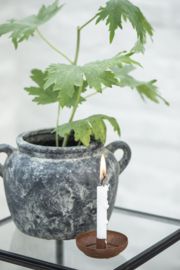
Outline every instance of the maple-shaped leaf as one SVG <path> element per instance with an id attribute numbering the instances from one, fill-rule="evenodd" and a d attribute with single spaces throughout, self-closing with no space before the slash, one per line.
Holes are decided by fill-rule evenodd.
<path id="1" fill-rule="evenodd" d="M 34 87 L 34 86 L 27 88 L 29 87 L 24 88 L 29 94 L 35 96 L 35 97 L 33 100 L 35 103 L 36 101 L 39 106 L 40 104 L 43 105 L 58 102 L 60 102 L 62 108 L 65 106 L 69 108 L 74 107 L 74 106 L 76 103 L 79 90 L 79 88 L 75 87 L 75 90 L 73 95 L 72 98 L 70 98 L 67 104 L 64 104 L 62 98 L 61 100 L 60 93 L 57 91 L 53 91 L 53 86 L 55 85 L 51 85 L 45 90 L 44 91 L 44 86 L 47 75 L 47 72 L 41 72 L 43 71 L 36 69 L 31 70 L 32 76 L 30 76 L 32 79 L 39 87 Z M 84 92 L 86 91 L 87 83 L 85 80 L 83 83 L 83 87 L 82 92 Z M 85 100 L 86 99 L 81 96 L 79 102 L 79 104 L 82 104 Z"/>
<path id="2" fill-rule="evenodd" d="M 43 87 L 44 85 L 47 74 L 47 72 L 44 72 L 44 74 L 41 70 L 35 69 L 31 70 L 32 76 L 30 76 L 32 79 L 39 87 L 34 87 L 34 86 L 27 88 L 29 87 L 24 88 L 29 94 L 35 96 L 35 98 L 31 101 L 37 102 L 38 105 L 43 105 L 52 103 L 60 101 L 60 100 L 58 97 L 58 92 L 53 91 L 53 85 L 49 86 L 45 91 Z"/>
<path id="3" fill-rule="evenodd" d="M 144 38 L 144 43 L 141 43 L 140 38 L 138 38 L 134 46 L 131 50 L 131 52 L 137 53 L 141 53 L 144 54 L 145 50 L 144 44 L 146 43 L 146 38 Z"/>
<path id="4" fill-rule="evenodd" d="M 153 84 L 157 81 L 156 80 L 152 80 L 148 82 L 145 82 L 136 80 L 128 74 L 130 72 L 136 68 L 132 65 L 122 66 L 121 68 L 117 66 L 113 66 L 112 69 L 114 73 L 120 80 L 120 86 L 123 87 L 128 86 L 132 88 L 136 88 L 137 91 L 140 95 L 143 100 L 145 100 L 145 97 L 157 103 L 159 103 L 159 100 L 157 99 L 161 99 L 167 105 L 169 105 L 169 103 L 162 97 L 158 91 L 158 87 Z"/>
<path id="5" fill-rule="evenodd" d="M 63 100 L 63 104 L 67 104 L 69 100 L 73 95 L 75 91 L 74 86 L 81 87 L 83 82 L 83 78 L 85 77 L 88 85 L 90 88 L 94 88 L 98 92 L 102 92 L 102 84 L 108 87 L 112 87 L 112 85 L 119 85 L 119 81 L 115 78 L 115 74 L 108 70 L 108 69 L 114 65 L 122 66 L 122 63 L 135 64 L 140 65 L 139 63 L 131 59 L 130 57 L 133 53 L 123 55 L 119 54 L 112 58 L 101 61 L 92 62 L 84 65 L 85 66 L 80 66 L 61 64 L 52 64 L 46 69 L 48 73 L 47 80 L 44 86 L 45 89 L 49 87 L 50 85 L 54 84 L 53 91 L 60 90 L 59 97 Z"/>
<path id="6" fill-rule="evenodd" d="M 75 91 L 72 97 L 68 99 L 70 100 L 66 103 L 65 104 L 63 98 L 61 98 L 61 105 L 62 109 L 64 105 L 65 106 L 69 108 L 74 107 L 77 101 L 78 96 L 79 92 L 79 87 L 75 86 L 74 85 Z M 83 81 L 82 93 L 87 91 L 86 86 L 87 88 L 87 82 L 85 81 Z M 86 101 L 86 99 L 84 97 L 80 96 L 79 104 L 83 104 L 81 103 Z"/>
<path id="7" fill-rule="evenodd" d="M 90 140 L 90 135 L 94 135 L 96 140 L 101 139 L 101 142 L 104 144 L 106 140 L 106 134 L 107 130 L 105 125 L 104 120 L 108 120 L 113 127 L 114 127 L 114 131 L 118 131 L 117 132 L 120 137 L 120 129 L 118 124 L 115 118 L 106 116 L 107 115 L 94 115 L 87 118 L 80 120 L 68 123 L 62 125 L 57 127 L 53 132 L 57 132 L 58 136 L 64 137 L 67 133 L 68 135 L 72 129 L 75 133 L 74 138 L 75 136 L 75 141 L 79 141 L 79 140 L 87 147 L 89 146 Z"/>
<path id="8" fill-rule="evenodd" d="M 118 28 L 122 29 L 122 18 L 123 16 L 124 20 L 128 19 L 137 33 L 137 38 L 139 38 L 141 43 L 145 43 L 145 39 L 147 32 L 151 37 L 153 34 L 153 29 L 144 16 L 138 7 L 134 5 L 130 2 L 127 0 L 110 0 L 106 3 L 106 7 L 101 7 L 99 8 L 99 12 L 96 14 L 98 18 L 97 19 L 96 24 L 106 19 L 106 25 L 109 25 L 110 37 L 110 43 L 112 43 L 115 34 L 115 30 Z"/>
<path id="9" fill-rule="evenodd" d="M 27 41 L 29 37 L 29 35 L 33 36 L 35 31 L 37 27 L 43 24 L 49 20 L 61 9 L 63 5 L 59 6 L 58 5 L 58 0 L 57 0 L 50 6 L 46 7 L 43 5 L 39 11 L 37 15 L 32 15 L 20 20 L 13 20 L 15 19 L 9 20 L 9 22 L 8 23 L 0 25 L 0 36 L 4 35 L 4 34 L 12 32 L 10 36 L 12 39 L 13 44 L 14 42 L 15 49 L 17 49 L 19 43 L 26 39 Z"/>
<path id="10" fill-rule="evenodd" d="M 83 78 L 83 74 L 81 70 L 78 66 L 73 65 L 59 64 L 51 64 L 47 70 L 48 74 L 46 82 L 44 86 L 45 91 L 50 85 L 54 84 L 53 90 L 55 91 L 60 89 L 59 96 L 62 100 L 62 106 L 68 103 L 70 98 L 72 98 L 74 93 L 75 93 L 75 87 L 73 86 L 81 87 L 82 85 Z"/>

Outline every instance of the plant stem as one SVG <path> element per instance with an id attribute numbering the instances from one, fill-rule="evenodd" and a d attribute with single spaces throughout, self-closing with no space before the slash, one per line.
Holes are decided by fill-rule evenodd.
<path id="1" fill-rule="evenodd" d="M 36 30 L 37 32 L 43 40 L 52 48 L 57 52 L 63 56 L 65 58 L 73 65 L 74 63 L 64 54 L 56 48 L 48 41 L 46 39 L 41 33 L 37 27 Z"/>
<path id="2" fill-rule="evenodd" d="M 77 109 L 79 102 L 83 86 L 83 82 L 82 81 L 82 85 L 79 89 L 79 91 L 75 106 L 74 106 L 71 116 L 69 120 L 69 123 L 73 121 L 74 115 Z M 66 147 L 68 140 L 70 134 L 66 134 L 63 141 L 62 147 Z"/>
<path id="3" fill-rule="evenodd" d="M 80 41 L 80 31 L 87 25 L 97 17 L 97 15 L 96 15 L 86 23 L 80 27 L 77 27 L 77 43 L 76 48 L 75 59 L 73 63 L 68 57 L 58 50 L 45 39 L 43 35 L 39 32 L 38 28 L 36 29 L 39 35 L 43 38 L 46 43 L 63 56 L 73 65 L 77 65 L 78 55 L 79 57 Z M 83 86 L 83 79 L 82 81 L 82 85 L 79 89 L 79 91 L 75 106 L 74 107 L 71 116 L 69 120 L 69 122 L 72 122 L 79 103 L 80 98 Z M 70 135 L 71 134 L 66 134 L 63 141 L 62 147 L 66 147 L 67 145 L 68 139 Z M 59 117 L 60 107 L 60 103 L 59 102 L 58 113 L 57 125 L 58 127 Z M 56 146 L 58 146 L 58 136 L 56 132 Z M 81 143 L 81 141 L 79 141 L 78 144 L 79 146 Z M 94 93 L 90 95 L 94 95 L 96 93 Z"/>
<path id="4" fill-rule="evenodd" d="M 88 95 L 84 97 L 86 99 L 92 96 L 97 94 L 99 92 L 93 92 L 93 93 Z"/>
<path id="5" fill-rule="evenodd" d="M 67 144 L 70 134 L 65 134 L 65 136 L 63 142 L 62 147 L 66 147 L 67 145 Z"/>
<path id="6" fill-rule="evenodd" d="M 79 147 L 81 144 L 81 140 L 79 140 L 78 145 Z"/>
<path id="7" fill-rule="evenodd" d="M 94 92 L 93 93 L 88 95 L 84 97 L 86 99 L 90 97 L 99 93 L 101 92 L 96 92 L 98 91 Z M 102 91 L 106 89 L 108 87 L 104 87 L 102 90 Z"/>
<path id="8" fill-rule="evenodd" d="M 71 116 L 69 120 L 69 122 L 73 122 L 72 121 L 74 117 L 74 115 L 78 106 L 81 94 L 83 86 L 83 82 L 82 81 L 82 85 L 79 89 L 79 91 L 75 106 L 74 106 Z"/>
<path id="9" fill-rule="evenodd" d="M 79 53 L 80 43 L 80 31 L 87 25 L 97 17 L 97 15 L 95 15 L 95 16 L 83 25 L 80 27 L 78 25 L 77 30 L 77 41 L 76 52 L 75 56 L 74 65 L 78 64 L 77 63 Z"/>
<path id="10" fill-rule="evenodd" d="M 81 28 L 77 27 L 77 41 L 76 52 L 75 56 L 74 65 L 78 64 L 77 63 L 79 53 L 80 43 L 80 29 Z"/>
<path id="11" fill-rule="evenodd" d="M 96 14 L 95 16 L 83 25 L 78 29 L 81 30 L 92 21 L 98 16 Z"/>
<path id="12" fill-rule="evenodd" d="M 60 109 L 60 102 L 58 102 L 58 113 L 57 118 L 56 127 L 58 127 L 59 123 Z M 58 134 L 56 131 L 56 147 L 60 146 L 59 145 Z"/>

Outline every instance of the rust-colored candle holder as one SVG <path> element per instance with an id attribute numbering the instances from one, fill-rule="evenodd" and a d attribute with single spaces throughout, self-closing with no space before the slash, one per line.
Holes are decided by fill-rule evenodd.
<path id="1" fill-rule="evenodd" d="M 90 231 L 84 232 L 78 235 L 76 239 L 76 243 L 78 248 L 86 255 L 93 258 L 109 258 L 117 256 L 120 253 L 127 247 L 128 243 L 128 239 L 125 235 L 115 231 L 107 231 L 107 241 L 106 248 L 101 249 L 97 248 L 97 240 L 96 235 L 97 237 L 97 230 L 92 230 L 94 231 Z"/>

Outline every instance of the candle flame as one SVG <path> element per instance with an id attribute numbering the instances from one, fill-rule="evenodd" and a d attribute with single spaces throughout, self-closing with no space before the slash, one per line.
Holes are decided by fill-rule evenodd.
<path id="1" fill-rule="evenodd" d="M 100 178 L 101 184 L 102 184 L 106 177 L 106 163 L 104 154 L 102 154 L 100 164 Z"/>

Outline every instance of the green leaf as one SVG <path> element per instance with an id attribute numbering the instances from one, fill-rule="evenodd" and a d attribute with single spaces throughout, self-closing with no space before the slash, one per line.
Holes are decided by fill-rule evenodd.
<path id="1" fill-rule="evenodd" d="M 69 108 L 74 107 L 76 103 L 78 95 L 79 89 L 80 88 L 74 87 L 78 90 L 75 90 L 75 94 L 74 92 L 72 99 L 71 97 L 67 103 L 62 103 L 61 107 L 63 108 L 65 106 Z M 85 98 L 81 96 L 79 102 L 79 104 L 81 104 L 87 100 Z"/>
<path id="2" fill-rule="evenodd" d="M 114 66 L 111 68 L 114 73 L 120 80 L 120 86 L 123 87 L 128 86 L 132 88 L 136 88 L 137 91 L 140 95 L 143 100 L 145 100 L 144 96 L 145 97 L 157 103 L 159 103 L 159 102 L 158 98 L 162 100 L 166 105 L 170 105 L 169 104 L 159 93 L 156 86 L 153 84 L 157 81 L 155 80 L 153 80 L 148 82 L 138 81 L 136 80 L 132 77 L 127 74 L 132 71 L 135 67 L 131 65 L 127 65 L 129 66 L 124 66 L 121 68 L 117 66 Z"/>
<path id="3" fill-rule="evenodd" d="M 159 93 L 157 90 L 157 86 L 154 85 L 154 83 L 158 80 L 153 80 L 149 82 L 144 82 L 146 83 L 140 82 L 143 84 L 141 84 L 137 86 L 136 87 L 136 88 L 143 100 L 144 100 L 144 96 L 145 96 L 151 100 L 157 103 L 159 103 L 159 102 L 158 98 L 162 100 L 165 104 L 169 106 L 169 102 L 164 99 Z"/>
<path id="4" fill-rule="evenodd" d="M 20 20 L 9 20 L 9 23 L 4 24 L 0 26 L 0 36 L 1 36 L 7 33 L 11 32 L 13 33 L 9 36 L 12 38 L 12 42 L 14 43 L 15 49 L 17 49 L 19 43 L 26 39 L 27 41 L 29 37 L 29 35 L 33 36 L 35 31 L 37 27 L 43 24 L 49 20 L 61 9 L 63 5 L 59 6 L 58 5 L 58 0 L 57 0 L 50 6 L 46 7 L 43 5 L 39 11 L 40 12 L 36 15 L 32 15 Z"/>
<path id="5" fill-rule="evenodd" d="M 34 68 L 31 72 L 32 74 L 31 79 L 40 87 L 34 87 L 24 88 L 29 94 L 30 95 L 36 96 L 33 100 L 35 103 L 36 101 L 38 105 L 43 105 L 52 103 L 57 102 L 61 99 L 58 98 L 58 92 L 54 92 L 53 89 L 53 85 L 52 85 L 46 89 L 46 92 L 43 87 L 45 82 L 45 79 L 47 75 L 47 72 L 44 72 L 44 74 L 41 70 L 35 69 Z"/>
<path id="6" fill-rule="evenodd" d="M 122 15 L 125 22 L 127 21 L 127 19 L 126 17 L 123 13 Z"/>
<path id="7" fill-rule="evenodd" d="M 74 86 L 75 90 L 75 91 L 72 97 L 70 98 L 69 99 L 67 103 L 65 101 L 62 97 L 61 99 L 61 107 L 63 108 L 65 106 L 69 108 L 74 107 L 76 103 L 78 96 L 79 91 L 79 87 Z M 87 82 L 85 81 L 83 81 L 83 84 L 82 93 L 88 90 L 86 88 L 87 86 Z M 79 104 L 81 104 L 87 100 L 85 98 L 81 96 L 79 102 Z"/>
<path id="8" fill-rule="evenodd" d="M 51 64 L 47 70 L 48 73 L 47 80 L 44 86 L 44 89 L 46 89 L 53 84 L 54 84 L 53 90 L 56 91 L 56 90 L 60 90 L 59 95 L 59 97 L 62 101 L 62 106 L 63 106 L 68 103 L 69 99 L 73 97 L 73 95 L 75 92 L 75 88 L 74 86 L 80 87 L 82 86 L 83 74 L 81 70 L 78 66 L 73 65 L 59 64 Z"/>
<path id="9" fill-rule="evenodd" d="M 56 102 L 60 102 L 62 108 L 65 106 L 69 108 L 74 107 L 74 106 L 76 103 L 79 90 L 79 88 L 77 87 L 75 87 L 73 95 L 70 99 L 69 97 L 68 103 L 63 100 L 65 99 L 61 98 L 60 91 L 54 91 L 53 88 L 54 84 L 50 85 L 45 91 L 44 88 L 44 84 L 47 76 L 47 72 L 44 72 L 44 74 L 41 70 L 35 69 L 31 71 L 32 75 L 33 76 L 30 76 L 32 79 L 39 87 L 34 87 L 24 88 L 29 94 L 30 95 L 36 96 L 33 100 L 35 103 L 36 101 L 38 105 L 41 104 L 43 105 L 52 103 Z M 87 83 L 85 80 L 83 83 L 83 87 L 82 92 L 84 92 L 86 91 Z M 87 100 L 86 99 L 81 96 L 80 99 L 79 104 L 83 104 L 81 103 Z"/>
<path id="10" fill-rule="evenodd" d="M 75 141 L 79 141 L 79 140 L 87 147 L 89 146 L 90 140 L 90 136 L 94 134 L 96 141 L 100 138 L 103 144 L 105 143 L 106 139 L 106 126 L 104 122 L 104 120 L 108 120 L 113 127 L 114 127 L 114 131 L 118 131 L 117 132 L 120 137 L 120 129 L 118 124 L 115 118 L 109 117 L 105 115 L 94 115 L 89 117 L 82 120 L 80 120 L 68 123 L 65 124 L 57 127 L 53 132 L 57 132 L 59 136 L 63 137 L 67 134 L 69 134 L 71 130 L 74 130 L 75 134 Z"/>
<path id="11" fill-rule="evenodd" d="M 139 65 L 139 63 L 131 59 L 130 57 L 133 53 L 121 55 L 119 54 L 112 58 L 101 61 L 92 62 L 84 65 L 85 66 L 80 66 L 61 64 L 53 64 L 48 67 L 47 70 L 48 73 L 47 80 L 44 86 L 45 89 L 54 84 L 53 91 L 60 90 L 59 97 L 63 100 L 63 104 L 67 104 L 72 97 L 75 92 L 75 87 L 81 87 L 84 76 L 90 88 L 94 88 L 98 92 L 102 92 L 102 84 L 108 87 L 112 87 L 112 85 L 120 85 L 114 74 L 110 71 L 108 69 L 114 65 L 122 66 L 122 63 L 126 63 L 130 64 L 133 63 Z"/>
<path id="12" fill-rule="evenodd" d="M 137 38 L 139 38 L 141 43 L 144 44 L 145 40 L 144 41 L 144 36 L 146 37 L 147 32 L 151 37 L 153 34 L 153 29 L 144 16 L 138 7 L 134 5 L 130 2 L 127 0 L 110 0 L 106 3 L 106 7 L 100 7 L 99 9 L 99 13 L 96 14 L 98 17 L 96 24 L 106 19 L 106 25 L 109 25 L 110 37 L 110 43 L 112 43 L 115 34 L 115 30 L 118 28 L 122 29 L 122 16 L 125 20 L 128 19 L 137 33 Z"/>
<path id="13" fill-rule="evenodd" d="M 131 52 L 137 53 L 141 53 L 144 54 L 145 50 L 144 43 L 146 43 L 146 41 L 143 43 L 142 44 L 139 38 L 138 39 L 135 44 L 133 48 L 132 47 Z"/>

